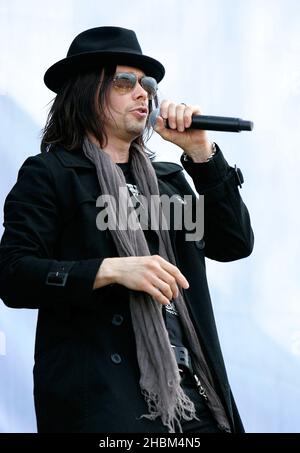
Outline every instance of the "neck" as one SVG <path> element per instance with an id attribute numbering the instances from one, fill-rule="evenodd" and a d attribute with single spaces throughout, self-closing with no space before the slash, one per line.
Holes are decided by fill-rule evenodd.
<path id="1" fill-rule="evenodd" d="M 131 142 L 127 142 L 119 139 L 116 137 L 112 138 L 114 139 L 110 138 L 109 137 L 107 145 L 103 148 L 103 151 L 110 155 L 111 158 L 114 163 L 125 163 L 129 161 L 129 153 Z"/>
<path id="2" fill-rule="evenodd" d="M 131 142 L 129 142 L 122 140 L 117 137 L 112 137 L 114 138 L 109 137 L 108 141 L 106 146 L 102 148 L 103 151 L 110 155 L 111 158 L 114 163 L 125 163 L 129 161 L 129 152 L 131 144 Z M 101 147 L 100 146 L 97 140 L 93 136 L 89 135 L 89 139 L 95 144 L 99 147 Z"/>

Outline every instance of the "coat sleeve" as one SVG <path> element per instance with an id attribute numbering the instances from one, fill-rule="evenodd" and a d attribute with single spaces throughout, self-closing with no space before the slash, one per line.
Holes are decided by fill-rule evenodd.
<path id="1" fill-rule="evenodd" d="M 223 262 L 236 260 L 249 256 L 253 250 L 254 238 L 248 211 L 240 195 L 238 187 L 243 183 L 243 176 L 240 169 L 230 167 L 226 161 L 220 149 L 217 146 L 217 152 L 213 159 L 206 163 L 195 163 L 190 160 L 185 160 L 183 155 L 181 161 L 184 168 L 192 178 L 196 189 L 199 195 L 204 195 L 204 229 L 205 255 L 212 259 Z"/>
<path id="2" fill-rule="evenodd" d="M 90 259 L 75 261 L 58 261 L 54 259 L 55 253 L 55 245 L 59 234 L 60 222 L 52 175 L 44 161 L 36 156 L 28 158 L 21 167 L 16 184 L 7 196 L 4 207 L 4 232 L 0 245 L 0 297 L 7 306 L 18 308 L 37 308 L 65 304 L 85 305 L 93 302 L 96 292 L 99 300 L 99 295 L 104 294 L 108 287 L 95 290 L 92 289 L 96 273 L 104 258 Z"/>

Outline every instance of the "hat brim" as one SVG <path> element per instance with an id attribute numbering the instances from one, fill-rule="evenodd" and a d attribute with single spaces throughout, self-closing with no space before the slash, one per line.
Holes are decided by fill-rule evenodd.
<path id="1" fill-rule="evenodd" d="M 58 93 L 67 81 L 73 76 L 80 72 L 103 66 L 107 63 L 114 62 L 119 65 L 121 64 L 136 67 L 144 71 L 146 75 L 153 77 L 159 82 L 161 81 L 164 76 L 165 72 L 164 66 L 156 60 L 148 56 L 134 53 L 97 51 L 99 52 L 87 52 L 62 59 L 50 67 L 46 72 L 44 76 L 44 81 L 47 87 L 54 92 Z"/>

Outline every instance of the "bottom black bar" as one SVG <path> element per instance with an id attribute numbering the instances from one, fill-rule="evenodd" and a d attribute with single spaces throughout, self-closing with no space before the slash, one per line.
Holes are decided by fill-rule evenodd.
<path id="1" fill-rule="evenodd" d="M 300 434 L 195 434 L 157 434 L 153 433 L 149 434 L 122 434 L 102 434 L 76 434 L 0 434 L 0 447 L 1 451 L 6 451 L 10 448 L 30 448 L 30 451 L 37 451 L 43 448 L 58 449 L 65 446 L 69 449 L 73 444 L 75 449 L 81 448 L 85 450 L 91 450 L 114 449 L 131 452 L 146 448 L 153 448 L 157 449 L 166 448 L 177 448 L 175 449 L 187 448 L 210 452 L 215 448 L 221 447 L 223 450 L 228 448 L 237 447 L 241 452 L 255 449 L 270 447 L 276 449 L 281 448 L 284 452 L 286 448 L 295 447 L 300 448 Z"/>

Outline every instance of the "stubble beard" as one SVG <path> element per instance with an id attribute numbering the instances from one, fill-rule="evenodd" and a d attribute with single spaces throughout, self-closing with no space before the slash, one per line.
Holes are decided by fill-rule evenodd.
<path id="1" fill-rule="evenodd" d="M 129 135 L 133 137 L 133 139 L 138 137 L 142 135 L 144 131 L 146 123 L 145 121 L 140 121 L 130 118 L 126 118 L 125 121 L 125 129 L 128 134 Z"/>

